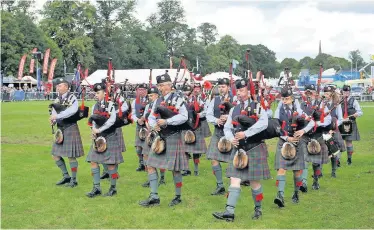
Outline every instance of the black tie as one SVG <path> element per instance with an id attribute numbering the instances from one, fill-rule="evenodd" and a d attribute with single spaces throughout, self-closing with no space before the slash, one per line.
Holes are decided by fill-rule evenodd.
<path id="1" fill-rule="evenodd" d="M 290 105 L 286 105 L 286 109 L 288 117 L 290 118 L 291 116 L 291 110 L 289 106 Z"/>
<path id="2" fill-rule="evenodd" d="M 241 103 L 241 110 L 244 110 L 245 106 L 244 108 L 245 104 L 243 100 Z"/>

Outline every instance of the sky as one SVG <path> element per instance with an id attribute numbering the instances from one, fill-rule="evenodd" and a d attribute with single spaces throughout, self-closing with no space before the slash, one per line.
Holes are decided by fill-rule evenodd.
<path id="1" fill-rule="evenodd" d="M 263 44 L 276 53 L 277 58 L 279 62 L 287 57 L 299 60 L 306 56 L 314 57 L 318 54 L 319 40 L 322 44 L 322 52 L 335 56 L 347 58 L 349 51 L 359 49 L 366 63 L 374 53 L 374 1 L 370 0 L 364 1 L 333 0 L 325 1 L 277 1 L 227 0 L 181 0 L 185 11 L 186 23 L 191 27 L 197 28 L 202 22 L 208 22 L 217 25 L 219 37 L 229 34 L 241 44 Z M 157 0 L 138 0 L 138 3 L 135 16 L 144 22 L 150 14 L 157 11 Z M 37 8 L 41 9 L 46 0 L 37 0 Z"/>

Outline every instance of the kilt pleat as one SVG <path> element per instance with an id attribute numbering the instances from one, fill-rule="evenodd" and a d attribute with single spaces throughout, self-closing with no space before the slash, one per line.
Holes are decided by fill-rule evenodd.
<path id="1" fill-rule="evenodd" d="M 282 157 L 281 153 L 281 149 L 285 141 L 279 138 L 277 145 L 277 147 L 275 157 L 274 167 L 277 171 L 278 169 L 293 170 L 300 170 L 305 169 L 305 164 L 304 157 L 306 149 L 306 138 L 302 137 L 296 147 L 296 155 L 295 159 L 291 160 L 286 160 Z"/>
<path id="2" fill-rule="evenodd" d="M 215 128 L 214 132 L 211 138 L 209 146 L 206 152 L 207 159 L 210 160 L 216 160 L 222 162 L 226 162 L 226 163 L 230 161 L 230 153 L 221 153 L 218 149 L 218 143 L 219 139 L 224 135 L 217 136 L 219 132 L 216 128 Z"/>
<path id="3" fill-rule="evenodd" d="M 229 177 L 240 178 L 242 181 L 247 180 L 265 180 L 271 178 L 270 171 L 268 165 L 267 158 L 268 152 L 265 143 L 262 143 L 257 146 L 248 151 L 247 150 L 248 160 L 248 167 L 241 169 L 236 169 L 233 165 L 233 159 L 236 152 L 236 149 L 233 150 L 231 154 L 228 168 L 226 172 L 226 176 Z"/>
<path id="4" fill-rule="evenodd" d="M 196 142 L 192 144 L 186 144 L 184 141 L 185 130 L 182 133 L 183 140 L 185 151 L 189 153 L 206 153 L 207 149 L 207 148 L 206 144 L 202 127 L 200 127 L 194 131 L 196 138 Z"/>
<path id="5" fill-rule="evenodd" d="M 142 148 L 142 154 L 145 155 L 149 155 L 150 149 L 150 148 L 146 142 L 145 142 Z M 150 132 L 147 132 L 147 137 L 149 133 Z"/>
<path id="6" fill-rule="evenodd" d="M 136 126 L 135 141 L 135 147 L 143 147 L 144 144 L 145 146 L 145 141 L 140 140 L 139 136 L 139 132 L 142 127 L 141 126 L 137 124 Z"/>
<path id="7" fill-rule="evenodd" d="M 353 141 L 358 141 L 360 140 L 360 136 L 358 128 L 357 123 L 358 122 L 354 121 L 352 123 L 352 131 L 351 135 L 342 135 L 342 137 L 344 140 Z"/>
<path id="8" fill-rule="evenodd" d="M 121 151 L 124 152 L 126 151 L 126 148 L 124 139 L 123 135 L 122 128 L 117 128 L 117 134 L 119 139 L 119 143 L 121 148 Z"/>
<path id="9" fill-rule="evenodd" d="M 180 132 L 166 138 L 166 149 L 163 153 L 159 154 L 155 154 L 154 152 L 150 151 L 148 156 L 147 165 L 152 167 L 157 168 L 167 169 L 171 171 L 179 171 L 188 170 L 189 168 L 188 162 L 188 158 L 185 152 L 184 146 L 182 140 L 182 136 Z"/>
<path id="10" fill-rule="evenodd" d="M 96 152 L 93 148 L 93 144 L 91 145 L 89 153 L 87 156 L 86 161 L 89 162 L 94 162 L 102 164 L 119 164 L 124 162 L 121 146 L 120 147 L 119 141 L 118 132 L 114 132 L 116 133 L 110 135 L 106 137 L 107 148 L 105 152 L 101 153 Z"/>
<path id="11" fill-rule="evenodd" d="M 304 157 L 305 161 L 308 162 L 319 164 L 327 164 L 329 161 L 328 153 L 328 149 L 322 137 L 318 137 L 317 140 L 321 146 L 321 153 L 317 155 L 312 155 L 308 153 L 307 146 L 307 142 L 305 146 L 306 149 Z"/>
<path id="12" fill-rule="evenodd" d="M 340 148 L 341 153 L 342 152 L 345 152 L 346 150 L 346 148 L 344 140 L 342 137 L 341 133 L 339 131 L 335 131 L 334 136 L 336 140 L 337 141 Z"/>
<path id="13" fill-rule="evenodd" d="M 212 135 L 211 131 L 208 124 L 207 120 L 203 120 L 201 123 L 201 127 L 204 138 L 211 137 Z"/>
<path id="14" fill-rule="evenodd" d="M 59 144 L 53 143 L 51 153 L 53 156 L 68 157 L 72 157 L 77 158 L 83 156 L 84 156 L 84 151 L 83 147 L 80 133 L 79 128 L 77 124 L 74 124 L 63 130 L 63 133 L 64 139 L 62 144 Z"/>

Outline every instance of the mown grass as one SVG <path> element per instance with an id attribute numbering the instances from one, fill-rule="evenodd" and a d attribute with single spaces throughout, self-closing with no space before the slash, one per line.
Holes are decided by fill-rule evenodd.
<path id="1" fill-rule="evenodd" d="M 236 219 L 234 223 L 221 222 L 213 218 L 211 212 L 223 210 L 226 200 L 223 196 L 219 197 L 209 196 L 210 192 L 215 188 L 215 179 L 211 172 L 210 162 L 203 157 L 200 166 L 200 177 L 191 176 L 184 179 L 182 204 L 172 209 L 167 205 L 174 196 L 174 188 L 171 172 L 166 173 L 166 186 L 160 187 L 161 207 L 143 208 L 138 205 L 138 201 L 147 198 L 149 190 L 140 186 L 146 179 L 146 173 L 134 172 L 137 165 L 137 157 L 134 150 L 134 126 L 129 126 L 123 129 L 128 152 L 124 153 L 125 163 L 120 165 L 120 178 L 118 182 L 118 196 L 110 198 L 99 197 L 95 199 L 86 198 L 85 193 L 91 190 L 92 182 L 89 164 L 85 162 L 85 157 L 79 159 L 78 187 L 72 189 L 53 185 L 62 176 L 51 158 L 50 153 L 52 139 L 51 130 L 48 120 L 47 102 L 2 103 L 2 141 L 1 182 L 2 190 L 1 209 L 2 213 L 1 220 L 2 228 L 222 228 L 374 228 L 374 153 L 374 103 L 363 103 L 364 107 L 364 116 L 358 120 L 362 140 L 355 143 L 355 153 L 352 166 L 348 167 L 345 163 L 347 154 L 343 153 L 342 166 L 338 171 L 338 178 L 330 179 L 331 164 L 323 166 L 324 177 L 320 180 L 321 188 L 318 192 L 310 190 L 307 194 L 302 194 L 300 203 L 296 205 L 291 203 L 293 185 L 291 174 L 287 175 L 286 198 L 286 208 L 280 209 L 273 204 L 273 199 L 276 194 L 275 179 L 263 181 L 264 190 L 263 217 L 260 221 L 251 221 L 250 216 L 254 210 L 249 187 L 244 187 L 236 210 Z M 79 123 L 86 154 L 91 143 L 88 127 L 85 120 Z M 273 166 L 276 139 L 268 142 L 270 154 L 269 164 L 272 169 L 272 177 L 276 175 Z M 109 182 L 105 181 L 101 184 L 105 192 L 109 188 Z M 225 179 L 226 185 L 229 179 Z"/>

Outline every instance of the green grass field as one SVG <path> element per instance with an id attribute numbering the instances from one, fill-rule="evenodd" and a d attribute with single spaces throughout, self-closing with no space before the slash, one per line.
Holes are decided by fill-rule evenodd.
<path id="1" fill-rule="evenodd" d="M 199 176 L 184 177 L 182 192 L 182 204 L 174 208 L 167 207 L 174 194 L 174 186 L 171 173 L 166 171 L 166 185 L 159 188 L 161 206 L 152 208 L 141 208 L 137 202 L 148 197 L 149 189 L 140 186 L 147 178 L 144 172 L 136 172 L 137 158 L 134 149 L 134 125 L 124 128 L 124 132 L 127 151 L 124 155 L 125 163 L 119 166 L 118 196 L 110 198 L 99 197 L 91 200 L 84 195 L 92 189 L 90 165 L 85 162 L 85 156 L 79 159 L 78 181 L 80 186 L 74 188 L 58 187 L 54 185 L 62 176 L 52 159 L 50 152 L 53 138 L 48 120 L 47 102 L 21 102 L 17 103 L 2 103 L 2 129 L 1 138 L 2 142 L 1 205 L 1 220 L 2 228 L 174 228 L 341 228 L 374 228 L 374 103 L 363 103 L 364 116 L 358 120 L 362 140 L 355 143 L 355 152 L 352 166 L 346 166 L 346 153 L 343 154 L 342 165 L 338 170 L 336 179 L 330 178 L 331 166 L 326 164 L 323 169 L 324 177 L 320 180 L 321 189 L 317 191 L 310 190 L 307 194 L 301 194 L 300 203 L 296 205 L 291 202 L 293 187 L 292 175 L 288 173 L 285 197 L 286 208 L 280 209 L 272 202 L 276 194 L 275 179 L 263 181 L 264 192 L 263 217 L 260 221 L 252 221 L 253 203 L 249 187 L 244 187 L 236 209 L 236 219 L 234 223 L 230 223 L 219 221 L 212 217 L 211 212 L 223 210 L 226 201 L 224 197 L 210 196 L 210 192 L 215 188 L 215 180 L 208 160 L 202 157 Z M 87 120 L 79 122 L 86 155 L 91 143 L 89 128 L 86 124 Z M 270 154 L 269 164 L 273 178 L 276 174 L 273 167 L 276 139 L 268 142 Z M 109 181 L 104 181 L 101 186 L 106 193 L 109 186 Z M 227 186 L 228 179 L 224 179 Z"/>

